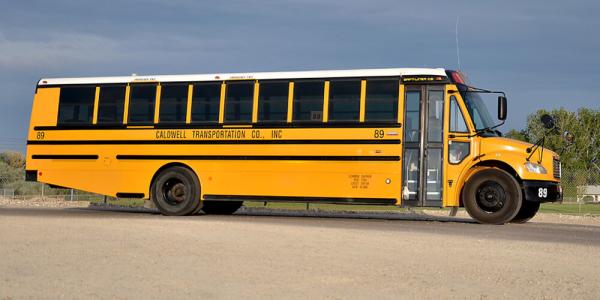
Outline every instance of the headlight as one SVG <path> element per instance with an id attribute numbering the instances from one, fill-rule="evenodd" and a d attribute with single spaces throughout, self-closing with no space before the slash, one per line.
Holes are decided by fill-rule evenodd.
<path id="1" fill-rule="evenodd" d="M 532 173 L 543 174 L 547 174 L 547 170 L 541 165 L 536 163 L 526 162 L 525 165 L 526 169 L 530 172 Z"/>

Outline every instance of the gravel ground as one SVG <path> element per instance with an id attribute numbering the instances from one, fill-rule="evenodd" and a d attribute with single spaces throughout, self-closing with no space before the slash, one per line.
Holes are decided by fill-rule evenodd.
<path id="1" fill-rule="evenodd" d="M 78 298 L 131 299 L 197 298 L 204 299 L 324 299 L 472 298 L 487 299 L 525 298 L 538 299 L 600 299 L 599 269 L 600 227 L 592 226 L 535 223 L 523 225 L 477 225 L 466 219 L 457 218 L 449 222 L 424 220 L 416 217 L 370 219 L 368 214 L 355 214 L 348 217 L 301 217 L 263 210 L 248 211 L 232 216 L 199 216 L 171 218 L 135 210 L 40 208 L 0 208 L 0 299 L 73 299 Z"/>
<path id="2" fill-rule="evenodd" d="M 67 201 L 61 198 L 46 197 L 42 198 L 40 197 L 24 199 L 15 199 L 0 197 L 0 206 L 13 207 L 37 207 L 60 208 L 68 208 L 85 207 L 89 207 L 90 202 L 86 201 Z"/>

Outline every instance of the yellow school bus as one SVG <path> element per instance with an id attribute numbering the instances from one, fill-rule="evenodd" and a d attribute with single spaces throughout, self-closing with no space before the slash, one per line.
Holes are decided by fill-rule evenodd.
<path id="1" fill-rule="evenodd" d="M 235 212 L 245 201 L 353 204 L 464 208 L 474 219 L 482 223 L 525 222 L 535 215 L 541 202 L 561 200 L 559 156 L 550 150 L 502 137 L 480 96 L 484 93 L 498 93 L 498 120 L 506 119 L 506 98 L 503 93 L 479 89 L 468 85 L 460 72 L 425 68 L 390 68 L 384 69 L 250 73 L 41 79 L 36 86 L 27 145 L 26 179 L 62 187 L 73 188 L 111 196 L 151 199 L 164 215 L 191 215 L 199 212 L 225 214 Z"/>

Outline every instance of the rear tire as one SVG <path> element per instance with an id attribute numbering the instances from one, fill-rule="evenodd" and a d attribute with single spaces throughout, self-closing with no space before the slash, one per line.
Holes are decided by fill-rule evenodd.
<path id="1" fill-rule="evenodd" d="M 484 169 L 474 174 L 465 184 L 462 195 L 464 205 L 469 215 L 474 219 L 480 223 L 491 224 L 504 224 L 514 219 L 520 210 L 522 205 L 522 195 L 520 186 L 516 179 L 508 173 L 499 169 Z"/>
<path id="2" fill-rule="evenodd" d="M 509 222 L 514 223 L 518 223 L 520 224 L 525 223 L 534 217 L 538 211 L 540 206 L 540 202 L 536 202 L 524 201 L 522 206 L 517 215 Z"/>
<path id="3" fill-rule="evenodd" d="M 203 203 L 202 209 L 206 214 L 225 215 L 233 214 L 242 206 L 243 202 L 241 201 L 208 201 L 204 200 Z"/>
<path id="4" fill-rule="evenodd" d="M 189 215 L 201 207 L 200 194 L 200 186 L 199 181 L 194 172 L 187 168 L 179 166 L 175 166 L 163 170 L 158 173 L 151 187 L 151 199 L 162 214 L 170 216 L 178 216 Z"/>

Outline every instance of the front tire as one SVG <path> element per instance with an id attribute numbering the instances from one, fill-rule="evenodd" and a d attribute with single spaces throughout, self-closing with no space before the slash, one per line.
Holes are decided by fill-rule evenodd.
<path id="1" fill-rule="evenodd" d="M 204 200 L 202 210 L 205 214 L 226 215 L 233 214 L 242 206 L 243 202 L 241 201 L 208 201 Z"/>
<path id="2" fill-rule="evenodd" d="M 198 210 L 201 205 L 200 196 L 200 186 L 199 181 L 194 172 L 187 168 L 179 166 L 175 166 L 166 169 L 157 174 L 151 188 L 151 197 L 155 205 L 162 214 L 170 216 L 178 216 L 189 215 Z"/>
<path id="3" fill-rule="evenodd" d="M 508 173 L 499 169 L 484 169 L 474 174 L 465 184 L 462 196 L 464 205 L 469 215 L 474 219 L 480 223 L 491 224 L 504 224 L 514 219 L 520 210 L 523 202 L 520 186 L 516 179 Z"/>
<path id="4" fill-rule="evenodd" d="M 531 219 L 535 216 L 538 211 L 540 207 L 540 203 L 536 202 L 524 201 L 522 206 L 518 213 L 510 222 L 512 223 L 516 223 L 520 224 L 528 222 Z"/>

